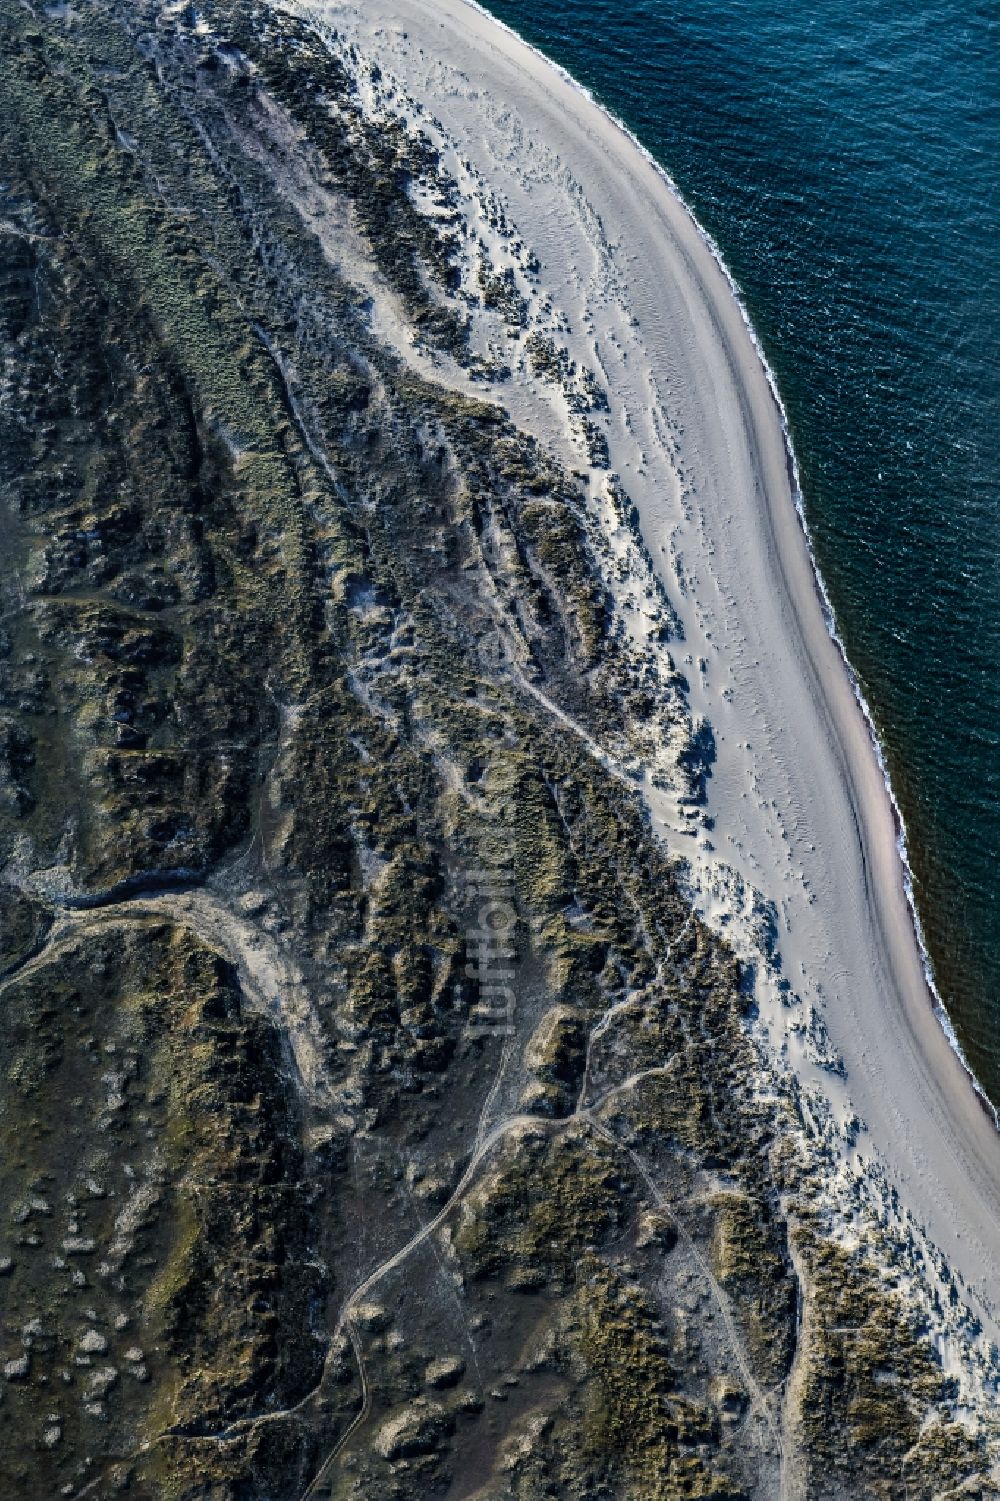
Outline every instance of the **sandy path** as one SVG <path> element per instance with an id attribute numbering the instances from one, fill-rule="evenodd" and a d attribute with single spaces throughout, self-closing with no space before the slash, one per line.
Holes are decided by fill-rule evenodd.
<path id="1" fill-rule="evenodd" d="M 527 47 L 463 0 L 366 0 L 365 7 L 325 4 L 322 16 L 380 58 L 440 123 L 457 160 L 468 160 L 503 197 L 512 221 L 541 261 L 541 284 L 570 319 L 569 352 L 604 373 L 612 399 L 607 428 L 612 463 L 638 507 L 644 536 L 683 623 L 693 708 L 711 720 L 719 749 L 707 806 L 716 829 L 685 842 L 709 915 L 725 920 L 721 861 L 775 904 L 783 971 L 805 1003 L 815 1006 L 847 1068 L 847 1090 L 802 1058 L 797 1062 L 811 1086 L 824 1089 L 839 1116 L 852 1106 L 868 1126 L 860 1150 L 882 1154 L 901 1199 L 949 1259 L 994 1335 L 1000 1295 L 1000 1141 L 935 1018 L 907 905 L 890 800 L 840 652 L 828 634 L 803 533 L 795 511 L 779 411 L 731 287 L 683 206 L 641 152 L 592 102 Z M 552 415 L 537 413 L 516 383 L 495 393 L 521 422 L 549 436 Z M 653 818 L 668 832 L 676 827 L 676 807 L 649 786 Z M 789 1040 L 779 1007 L 770 1016 L 776 1046 Z"/>

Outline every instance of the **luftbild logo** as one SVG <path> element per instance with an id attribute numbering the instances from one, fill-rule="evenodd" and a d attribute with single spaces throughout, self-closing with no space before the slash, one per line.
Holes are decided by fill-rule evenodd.
<path id="1" fill-rule="evenodd" d="M 517 956 L 514 937 L 517 922 L 512 851 L 513 837 L 510 804 L 502 798 L 507 788 L 496 786 L 497 774 L 491 770 L 484 775 L 484 794 L 479 810 L 480 818 L 490 821 L 480 835 L 476 850 L 479 864 L 463 874 L 470 896 L 478 900 L 474 927 L 467 930 L 466 943 L 471 962 L 466 967 L 466 976 L 478 982 L 478 998 L 464 1032 L 467 1037 L 512 1036 L 515 1006 L 514 967 Z"/>

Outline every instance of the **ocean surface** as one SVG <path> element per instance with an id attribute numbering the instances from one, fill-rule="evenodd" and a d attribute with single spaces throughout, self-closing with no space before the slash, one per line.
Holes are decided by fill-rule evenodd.
<path id="1" fill-rule="evenodd" d="M 994 1102 L 1000 1104 L 1000 225 L 1000 6 L 963 0 L 814 0 L 809 6 L 764 0 L 488 0 L 487 8 L 568 69 L 629 126 L 671 175 L 719 247 L 744 296 L 788 409 L 814 544 L 846 647 L 872 708 L 906 826 L 916 897 L 938 984 L 964 1051 Z"/>

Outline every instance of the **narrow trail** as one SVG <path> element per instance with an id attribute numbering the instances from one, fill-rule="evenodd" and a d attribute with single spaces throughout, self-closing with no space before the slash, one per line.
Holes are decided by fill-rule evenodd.
<path id="1" fill-rule="evenodd" d="M 588 1034 L 581 1085 L 574 1114 L 579 1114 L 584 1107 L 589 1087 L 594 1048 L 599 1039 L 605 1034 L 616 1017 L 623 1014 L 631 1007 L 641 1004 L 644 991 L 629 992 L 623 999 L 612 1004 Z M 674 951 L 688 933 L 694 918 L 693 910 L 667 947 L 663 960 L 658 963 L 656 983 L 662 983 L 662 967 L 672 959 Z M 680 976 L 675 962 L 674 969 L 675 979 L 679 981 Z"/>
<path id="2" fill-rule="evenodd" d="M 668 1218 L 683 1246 L 710 1288 L 720 1312 L 726 1331 L 731 1352 L 738 1366 L 751 1402 L 748 1418 L 758 1411 L 769 1430 L 779 1461 L 781 1478 L 779 1495 L 780 1501 L 789 1501 L 785 1478 L 786 1467 L 783 1436 L 772 1412 L 772 1396 L 762 1388 L 754 1376 L 744 1353 L 744 1342 L 735 1324 L 728 1298 L 696 1244 L 670 1202 L 658 1187 L 648 1169 L 636 1151 L 625 1144 L 606 1127 L 591 1118 L 590 1124 L 598 1135 L 629 1158 L 659 1210 Z"/>
<path id="3" fill-rule="evenodd" d="M 581 724 L 551 700 L 538 686 L 531 683 L 514 665 L 510 664 L 513 676 L 521 689 L 531 696 L 563 727 L 581 741 L 605 771 L 634 794 L 638 794 L 642 788 L 639 781 L 622 768 L 618 763 Z"/>
<path id="4" fill-rule="evenodd" d="M 199 1436 L 197 1441 L 224 1444 L 237 1441 L 262 1425 L 287 1419 L 305 1411 L 321 1396 L 343 1335 L 350 1341 L 359 1375 L 362 1404 L 299 1500 L 312 1501 L 349 1441 L 370 1415 L 372 1402 L 364 1355 L 353 1315 L 358 1306 L 383 1280 L 404 1265 L 442 1226 L 471 1189 L 486 1159 L 497 1145 L 517 1130 L 551 1134 L 583 1125 L 628 1158 L 655 1204 L 668 1218 L 719 1307 L 728 1342 L 752 1402 L 751 1411 L 763 1415 L 782 1465 L 781 1499 L 787 1501 L 783 1442 L 771 1412 L 771 1399 L 754 1378 L 726 1296 L 690 1234 L 637 1152 L 619 1139 L 599 1117 L 608 1105 L 650 1079 L 670 1076 L 671 1061 L 637 1071 L 607 1090 L 590 1105 L 584 1105 L 593 1044 L 634 998 L 629 997 L 609 1008 L 589 1032 L 583 1085 L 575 1111 L 554 1121 L 532 1114 L 514 1114 L 484 1129 L 496 1088 L 495 1082 L 479 1116 L 473 1150 L 458 1182 L 442 1208 L 358 1283 L 341 1307 L 320 1376 L 315 1386 L 291 1407 L 237 1421 L 217 1435 Z M 292 1082 L 312 1104 L 321 1108 L 329 1102 L 329 1086 L 317 1054 L 316 1020 L 309 1006 L 305 985 L 259 928 L 235 915 L 214 891 L 202 888 L 183 892 L 143 892 L 63 914 L 52 927 L 43 946 L 0 983 L 0 991 L 51 962 L 89 930 L 164 918 L 186 927 L 233 964 L 248 1004 L 266 1014 L 283 1032 L 295 1068 Z M 101 1477 L 95 1477 L 77 1497 L 89 1495 Z"/>
<path id="5" fill-rule="evenodd" d="M 340 1335 L 347 1331 L 359 1364 L 363 1396 L 362 1407 L 301 1496 L 299 1501 L 311 1501 L 327 1477 L 338 1456 L 368 1415 L 370 1404 L 364 1364 L 352 1318 L 353 1310 L 388 1274 L 404 1264 L 427 1239 L 437 1231 L 471 1186 L 482 1162 L 495 1145 L 509 1132 L 521 1128 L 555 1127 L 565 1122 L 547 1122 L 535 1116 L 521 1115 L 508 1118 L 491 1129 L 476 1149 L 456 1187 L 442 1209 L 402 1246 L 383 1261 L 357 1286 L 343 1305 L 332 1338 L 332 1345 L 336 1343 Z M 320 1387 L 325 1379 L 325 1370 L 320 1379 Z"/>
<path id="6" fill-rule="evenodd" d="M 368 1274 L 343 1303 L 331 1340 L 331 1352 L 344 1332 L 349 1336 L 359 1368 L 362 1391 L 362 1406 L 301 1496 L 299 1501 L 314 1501 L 340 1454 L 370 1414 L 371 1402 L 365 1367 L 352 1317 L 359 1303 L 392 1272 L 398 1269 L 438 1230 L 471 1187 L 487 1154 L 509 1133 L 521 1128 L 554 1133 L 582 1122 L 615 1149 L 629 1158 L 657 1207 L 669 1218 L 680 1240 L 707 1283 L 719 1307 L 731 1349 L 751 1399 L 750 1413 L 759 1412 L 765 1421 L 781 1465 L 781 1501 L 790 1501 L 785 1487 L 784 1445 L 773 1417 L 771 1396 L 757 1383 L 744 1353 L 744 1344 L 735 1323 L 727 1297 L 676 1211 L 660 1190 L 639 1155 L 597 1119 L 597 1114 L 614 1098 L 632 1090 L 647 1079 L 669 1075 L 670 1064 L 640 1070 L 606 1092 L 595 1104 L 553 1121 L 534 1115 L 513 1115 L 494 1126 L 476 1148 L 451 1196 L 435 1217 Z M 287 1414 L 267 1415 L 267 1420 L 298 1411 L 318 1394 L 325 1380 L 325 1368 L 315 1391 Z"/>

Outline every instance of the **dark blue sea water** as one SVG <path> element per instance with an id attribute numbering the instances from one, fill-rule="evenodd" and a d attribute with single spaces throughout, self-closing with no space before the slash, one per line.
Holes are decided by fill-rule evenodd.
<path id="1" fill-rule="evenodd" d="M 720 248 L 745 297 L 788 408 L 815 545 L 846 645 L 872 706 L 907 826 L 917 899 L 938 983 L 968 1057 L 996 1103 L 1000 1099 L 1000 327 L 1000 5 L 959 0 L 649 0 L 488 0 L 488 8 L 563 65 L 625 121 L 668 170 Z"/>

